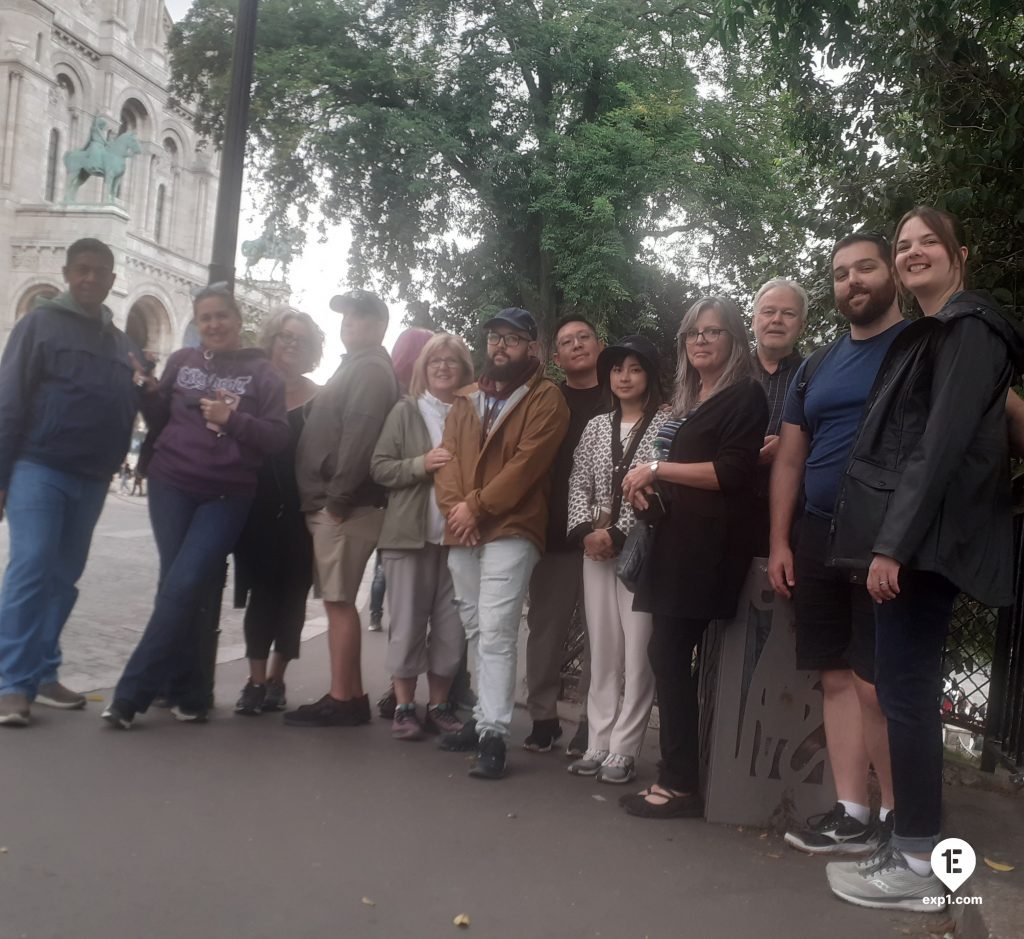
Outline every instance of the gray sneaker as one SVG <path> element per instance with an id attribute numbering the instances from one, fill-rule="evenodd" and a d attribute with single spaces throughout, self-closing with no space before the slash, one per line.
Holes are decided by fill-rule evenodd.
<path id="1" fill-rule="evenodd" d="M 830 887 L 838 897 L 858 906 L 880 909 L 894 909 L 928 913 L 938 913 L 944 910 L 946 903 L 945 889 L 934 874 L 920 876 L 910 869 L 902 852 L 886 844 L 869 859 L 857 862 L 832 862 L 825 867 Z"/>
<path id="2" fill-rule="evenodd" d="M 613 784 L 626 784 L 635 778 L 636 774 L 634 758 L 620 754 L 611 753 L 604 761 L 597 772 L 596 777 L 598 782 Z"/>
<path id="3" fill-rule="evenodd" d="M 71 710 L 84 708 L 86 704 L 85 696 L 75 692 L 55 681 L 41 685 L 37 691 L 35 702 L 48 707 Z"/>
<path id="4" fill-rule="evenodd" d="M 569 765 L 567 769 L 572 775 L 587 776 L 595 776 L 609 755 L 608 750 L 592 749 L 588 749 L 581 758 L 576 760 Z"/>
<path id="5" fill-rule="evenodd" d="M 26 695 L 15 693 L 0 696 L 0 725 L 13 726 L 28 726 L 30 717 L 30 703 Z"/>

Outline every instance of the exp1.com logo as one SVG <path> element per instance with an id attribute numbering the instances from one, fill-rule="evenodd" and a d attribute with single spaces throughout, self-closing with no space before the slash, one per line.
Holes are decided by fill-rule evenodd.
<path id="1" fill-rule="evenodd" d="M 930 861 L 934 873 L 953 895 L 973 875 L 976 865 L 976 853 L 966 841 L 956 838 L 947 838 L 939 843 L 933 850 Z M 945 897 L 944 896 L 924 897 L 923 902 L 930 905 L 943 906 L 948 902 L 954 905 L 979 905 L 983 902 L 980 896 L 966 895 Z"/>

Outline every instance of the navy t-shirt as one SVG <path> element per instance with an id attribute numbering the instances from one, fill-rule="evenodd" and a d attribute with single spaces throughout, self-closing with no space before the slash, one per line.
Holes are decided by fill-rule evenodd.
<path id="1" fill-rule="evenodd" d="M 808 361 L 802 363 L 791 385 L 783 413 L 783 422 L 800 426 L 810 437 L 810 448 L 805 467 L 804 486 L 807 511 L 827 519 L 832 516 L 840 481 L 845 469 L 866 402 L 881 364 L 893 341 L 908 324 L 905 319 L 870 339 L 854 340 L 848 333 L 840 338 L 820 363 L 803 393 L 799 390 Z"/>

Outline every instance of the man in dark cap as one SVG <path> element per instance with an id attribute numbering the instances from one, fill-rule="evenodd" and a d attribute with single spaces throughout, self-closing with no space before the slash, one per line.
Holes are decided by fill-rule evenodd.
<path id="1" fill-rule="evenodd" d="M 473 718 L 459 733 L 441 737 L 442 749 L 477 751 L 470 775 L 492 779 L 504 776 L 507 738 L 514 705 L 518 636 L 523 604 L 533 568 L 544 549 L 548 515 L 549 470 L 568 427 L 569 411 L 559 387 L 544 377 L 544 367 L 537 357 L 537 325 L 527 310 L 510 307 L 484 323 L 488 361 L 478 386 L 458 396 L 447 420 L 442 445 L 454 458 L 436 473 L 437 502 L 447 521 L 445 542 L 450 545 L 449 562 L 462 621 L 476 660 L 478 699 Z"/>
<path id="2" fill-rule="evenodd" d="M 347 350 L 337 371 L 312 402 L 298 446 L 296 472 L 301 502 L 314 543 L 315 577 L 327 614 L 330 661 L 330 691 L 316 702 L 284 714 L 285 723 L 300 726 L 353 726 L 370 721 L 369 701 L 362 687 L 360 622 L 355 602 L 366 564 L 375 549 L 383 521 L 385 493 L 369 476 L 370 458 L 384 422 L 400 393 L 390 358 L 381 344 L 388 326 L 388 308 L 378 295 L 358 289 L 333 297 L 329 306 L 342 315 L 341 338 Z"/>

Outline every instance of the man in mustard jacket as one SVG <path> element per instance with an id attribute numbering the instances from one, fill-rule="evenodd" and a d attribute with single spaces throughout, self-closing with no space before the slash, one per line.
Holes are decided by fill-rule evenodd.
<path id="1" fill-rule="evenodd" d="M 473 718 L 459 733 L 442 736 L 439 746 L 447 750 L 477 750 L 469 775 L 494 779 L 504 776 L 507 738 L 514 705 L 518 631 L 531 572 L 544 548 L 548 509 L 549 470 L 568 427 L 569 413 L 562 393 L 545 375 L 537 354 L 537 324 L 528 311 L 510 307 L 486 322 L 487 364 L 478 384 L 462 391 L 448 415 L 442 445 L 454 458 L 436 474 L 437 503 L 446 519 L 446 543 L 452 546 L 448 556 L 459 610 L 471 649 L 475 649 L 478 699 Z"/>

